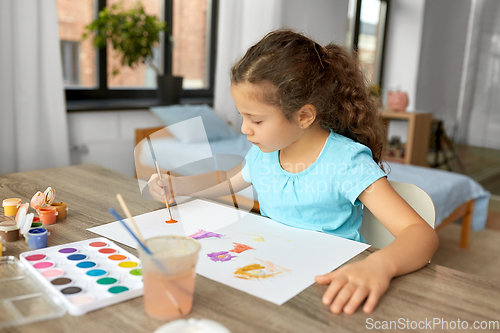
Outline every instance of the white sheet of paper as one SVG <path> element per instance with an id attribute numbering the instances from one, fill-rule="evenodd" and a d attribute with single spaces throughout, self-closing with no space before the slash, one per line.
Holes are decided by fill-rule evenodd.
<path id="1" fill-rule="evenodd" d="M 178 224 L 165 224 L 169 214 L 165 209 L 133 217 L 145 238 L 163 235 L 191 235 L 200 230 L 204 230 L 224 235 L 220 238 L 214 237 L 198 239 L 202 246 L 196 271 L 201 275 L 276 304 L 281 305 L 314 283 L 314 276 L 330 272 L 366 249 L 369 245 L 318 232 L 299 229 L 287 226 L 264 217 L 239 211 L 222 205 L 201 200 L 194 200 L 171 208 L 173 217 L 179 220 Z M 87 230 L 136 248 L 137 244 L 118 221 L 101 226 L 92 228 Z M 234 272 L 237 270 L 253 263 L 266 268 L 253 270 L 246 275 L 249 279 L 238 278 Z M 234 257 L 227 261 L 212 261 L 208 254 L 225 251 Z M 254 248 L 240 253 L 228 252 L 234 248 L 234 243 L 247 245 Z M 269 271 L 273 264 L 275 271 Z"/>

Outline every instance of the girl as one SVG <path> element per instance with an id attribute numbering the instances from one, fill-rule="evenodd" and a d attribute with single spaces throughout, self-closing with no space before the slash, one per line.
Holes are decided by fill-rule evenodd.
<path id="1" fill-rule="evenodd" d="M 438 238 L 435 232 L 391 187 L 382 168 L 381 160 L 385 136 L 376 108 L 369 96 L 358 64 L 350 54 L 339 46 L 332 44 L 322 47 L 307 37 L 289 30 L 279 30 L 270 33 L 250 49 L 231 69 L 231 93 L 237 108 L 243 119 L 241 130 L 254 145 L 247 154 L 244 162 L 226 174 L 235 193 L 253 184 L 257 194 L 262 215 L 291 226 L 324 232 L 358 241 L 365 241 L 359 231 L 362 219 L 362 204 L 366 206 L 396 238 L 393 243 L 360 261 L 343 266 L 332 272 L 315 278 L 317 283 L 329 285 L 322 299 L 323 304 L 330 306 L 331 312 L 352 314 L 364 302 L 363 311 L 371 313 L 389 285 L 392 278 L 422 268 L 430 259 L 438 247 Z M 215 173 L 173 179 L 171 188 L 166 177 L 158 181 L 155 174 L 149 182 L 150 192 L 156 200 L 163 202 L 163 193 L 214 198 L 229 194 L 227 182 L 217 185 Z"/>

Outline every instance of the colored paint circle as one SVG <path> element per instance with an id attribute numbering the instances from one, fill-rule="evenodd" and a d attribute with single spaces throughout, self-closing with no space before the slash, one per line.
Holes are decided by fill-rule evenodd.
<path id="1" fill-rule="evenodd" d="M 126 268 L 130 268 L 137 267 L 139 263 L 130 261 L 124 261 L 126 262 L 122 262 L 118 264 L 119 267 Z"/>
<path id="2" fill-rule="evenodd" d="M 106 274 L 106 271 L 101 269 L 95 269 L 91 270 L 85 273 L 89 276 L 95 276 L 93 277 L 101 276 Z"/>
<path id="3" fill-rule="evenodd" d="M 98 280 L 97 281 L 98 284 L 104 285 L 108 285 L 116 283 L 118 280 L 114 278 L 108 277 L 104 277 L 106 278 L 101 278 Z"/>
<path id="4" fill-rule="evenodd" d="M 50 269 L 43 271 L 41 274 L 45 277 L 50 278 L 54 278 L 60 276 L 62 276 L 64 273 L 64 271 L 60 269 Z"/>
<path id="5" fill-rule="evenodd" d="M 130 274 L 134 276 L 142 276 L 142 269 L 134 269 L 130 271 Z"/>
<path id="6" fill-rule="evenodd" d="M 107 258 L 114 261 L 119 261 L 127 259 L 127 257 L 123 255 L 117 254 L 113 255 L 112 255 Z"/>
<path id="7" fill-rule="evenodd" d="M 89 261 L 85 261 L 78 263 L 76 266 L 80 268 L 91 268 L 96 266 L 97 264 L 95 262 Z"/>
<path id="8" fill-rule="evenodd" d="M 71 302 L 76 305 L 82 305 L 90 303 L 94 301 L 94 297 L 90 295 L 86 294 L 80 294 L 82 295 L 77 295 L 71 298 L 70 301 Z"/>
<path id="9" fill-rule="evenodd" d="M 33 267 L 37 269 L 45 269 L 53 266 L 55 264 L 49 261 L 43 261 L 34 264 Z"/>
<path id="10" fill-rule="evenodd" d="M 66 254 L 73 253 L 79 251 L 75 248 L 63 248 L 58 251 L 59 253 Z"/>
<path id="11" fill-rule="evenodd" d="M 33 255 L 27 256 L 25 259 L 29 261 L 38 261 L 43 259 L 46 258 L 46 255 L 42 254 L 35 254 Z"/>
<path id="12" fill-rule="evenodd" d="M 110 288 L 109 287 L 108 292 L 115 294 L 121 293 L 122 292 L 130 290 L 126 287 L 122 286 L 115 286 Z"/>
<path id="13" fill-rule="evenodd" d="M 73 286 L 74 287 L 68 287 L 61 290 L 61 293 L 66 294 L 64 295 L 69 295 L 78 293 L 82 291 L 82 288 Z"/>
<path id="14" fill-rule="evenodd" d="M 72 254 L 67 257 L 68 260 L 74 261 L 78 261 L 82 260 L 87 259 L 87 256 L 83 254 Z"/>
<path id="15" fill-rule="evenodd" d="M 94 247 L 104 247 L 108 245 L 107 243 L 103 242 L 93 242 L 89 244 L 89 246 Z"/>
<path id="16" fill-rule="evenodd" d="M 110 248 L 102 248 L 104 249 L 99 249 L 98 252 L 105 254 L 109 254 L 117 252 L 117 250 Z"/>
<path id="17" fill-rule="evenodd" d="M 57 278 L 53 280 L 52 279 L 51 284 L 58 286 L 64 285 L 68 284 L 72 282 L 72 280 L 68 278 Z"/>

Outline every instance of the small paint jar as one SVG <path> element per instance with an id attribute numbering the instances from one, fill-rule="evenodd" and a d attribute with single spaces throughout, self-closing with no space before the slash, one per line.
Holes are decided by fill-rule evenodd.
<path id="1" fill-rule="evenodd" d="M 11 221 L 7 221 L 5 222 L 1 222 L 0 225 L 0 236 L 3 240 L 7 242 L 11 242 L 19 240 L 19 228 L 18 228 L 16 223 Z"/>
<path id="2" fill-rule="evenodd" d="M 27 234 L 28 240 L 28 245 L 30 249 L 37 249 L 46 248 L 47 246 L 47 239 L 48 233 L 46 229 L 42 228 L 34 228 L 29 230 Z"/>
<path id="3" fill-rule="evenodd" d="M 43 207 L 38 210 L 38 212 L 41 222 L 45 225 L 47 225 L 55 223 L 56 221 L 57 210 L 56 207 Z"/>
<path id="4" fill-rule="evenodd" d="M 22 202 L 22 200 L 18 198 L 10 198 L 3 200 L 4 215 L 7 216 L 15 216 Z"/>
<path id="5" fill-rule="evenodd" d="M 61 219 L 66 218 L 68 207 L 67 209 L 67 204 L 63 202 L 54 202 L 50 204 L 51 207 L 55 207 L 58 213 L 56 218 L 57 220 Z"/>

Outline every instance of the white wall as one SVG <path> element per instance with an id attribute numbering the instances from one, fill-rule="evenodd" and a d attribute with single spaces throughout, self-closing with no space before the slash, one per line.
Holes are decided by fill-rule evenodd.
<path id="1" fill-rule="evenodd" d="M 349 0 L 316 0 L 312 1 L 294 0 L 286 0 L 283 5 L 282 18 L 282 26 L 292 28 L 307 35 L 316 40 L 319 44 L 324 45 L 328 43 L 333 42 L 343 45 L 345 44 L 347 24 L 347 16 Z"/>
<path id="2" fill-rule="evenodd" d="M 389 22 L 386 39 L 386 47 L 384 71 L 384 86 L 383 97 L 385 103 L 388 90 L 400 88 L 408 93 L 409 99 L 408 111 L 414 111 L 415 107 L 421 40 L 424 17 L 425 0 L 391 0 Z"/>
<path id="3" fill-rule="evenodd" d="M 70 136 L 71 160 L 72 165 L 85 163 L 96 164 L 128 176 L 134 176 L 135 172 L 134 157 L 135 129 L 159 126 L 162 126 L 162 122 L 153 114 L 147 110 L 129 110 L 125 111 L 72 112 L 68 113 L 68 127 Z"/>
<path id="4" fill-rule="evenodd" d="M 459 104 L 459 99 L 466 42 L 471 0 L 439 0 L 439 1 L 426 1 L 420 56 L 416 102 L 417 109 L 432 113 L 434 117 L 443 120 L 447 133 L 452 135 L 456 121 Z"/>

